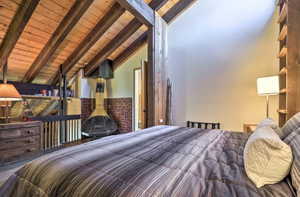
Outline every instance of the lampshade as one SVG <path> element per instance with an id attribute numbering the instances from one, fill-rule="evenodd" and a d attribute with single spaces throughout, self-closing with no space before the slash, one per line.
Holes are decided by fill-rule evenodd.
<path id="1" fill-rule="evenodd" d="M 0 84 L 0 101 L 18 101 L 22 100 L 22 98 L 18 91 L 17 90 L 14 86 L 15 85 L 9 84 Z"/>
<path id="2" fill-rule="evenodd" d="M 269 76 L 271 77 L 266 77 L 258 78 L 257 81 L 257 92 L 258 94 L 263 96 L 266 95 L 274 95 L 279 94 L 279 77 L 277 76 Z"/>

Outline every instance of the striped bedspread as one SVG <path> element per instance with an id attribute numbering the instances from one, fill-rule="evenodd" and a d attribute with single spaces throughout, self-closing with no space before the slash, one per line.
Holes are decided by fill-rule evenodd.
<path id="1" fill-rule="evenodd" d="M 92 197 L 96 196 L 103 197 L 117 196 L 132 197 L 148 197 L 153 196 L 174 197 L 178 196 L 187 197 L 281 197 L 293 196 L 286 182 L 266 186 L 258 190 L 245 174 L 243 163 L 243 148 L 249 135 L 245 134 L 215 130 L 205 130 L 166 126 L 159 126 L 132 133 L 108 137 L 77 146 L 64 149 L 44 156 L 26 165 L 12 176 L 0 189 L 0 196 L 22 197 L 61 196 Z"/>

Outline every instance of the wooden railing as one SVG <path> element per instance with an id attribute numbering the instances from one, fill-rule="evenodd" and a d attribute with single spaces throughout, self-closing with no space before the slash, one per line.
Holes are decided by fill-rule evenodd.
<path id="1" fill-rule="evenodd" d="M 63 145 L 69 143 L 74 142 L 81 139 L 81 116 L 79 115 L 68 115 L 64 116 L 52 116 L 34 117 L 30 119 L 43 122 L 43 128 L 41 136 L 42 140 L 41 139 L 42 149 L 45 150 L 49 150 L 61 147 Z"/>

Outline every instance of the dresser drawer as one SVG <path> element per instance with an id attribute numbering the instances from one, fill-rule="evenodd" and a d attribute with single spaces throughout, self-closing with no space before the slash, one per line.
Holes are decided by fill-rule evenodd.
<path id="1" fill-rule="evenodd" d="M 23 159 L 27 157 L 33 156 L 39 153 L 40 152 L 40 148 L 39 144 L 34 144 L 23 147 L 13 149 L 0 151 L 0 164 L 6 163 L 9 162 L 16 161 L 20 159 Z"/>
<path id="2" fill-rule="evenodd" d="M 38 127 L 30 127 L 26 128 L 26 127 L 24 128 L 19 128 L 4 130 L 0 130 L 0 140 L 10 139 L 12 138 L 25 137 L 30 136 L 39 135 L 40 131 L 40 128 Z"/>
<path id="3" fill-rule="evenodd" d="M 10 150 L 13 149 L 22 147 L 26 148 L 27 146 L 36 145 L 40 145 L 40 136 L 38 135 L 34 136 L 33 136 L 18 138 L 13 138 L 4 140 L 0 140 L 0 151 Z"/>

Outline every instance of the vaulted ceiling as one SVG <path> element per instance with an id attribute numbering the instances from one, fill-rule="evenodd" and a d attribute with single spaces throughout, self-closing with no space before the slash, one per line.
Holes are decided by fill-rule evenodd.
<path id="1" fill-rule="evenodd" d="M 147 27 L 136 20 L 133 15 L 123 8 L 113 0 L 14 0 L 0 0 L 0 47 L 0 61 L 7 59 L 8 71 L 8 80 L 38 83 L 54 83 L 57 79 L 57 75 L 60 65 L 69 78 L 73 76 L 79 70 L 89 64 L 91 64 L 97 59 L 104 59 L 108 58 L 120 64 L 136 49 L 145 42 L 146 38 Z M 194 0 L 151 0 L 145 0 L 151 8 L 157 10 L 159 14 L 168 22 L 169 22 Z M 18 14 L 19 16 L 22 21 L 18 21 Z M 18 36 L 15 31 L 20 31 Z M 9 57 L 5 59 L 5 54 Z M 11 45 L 11 51 L 8 50 Z"/>

